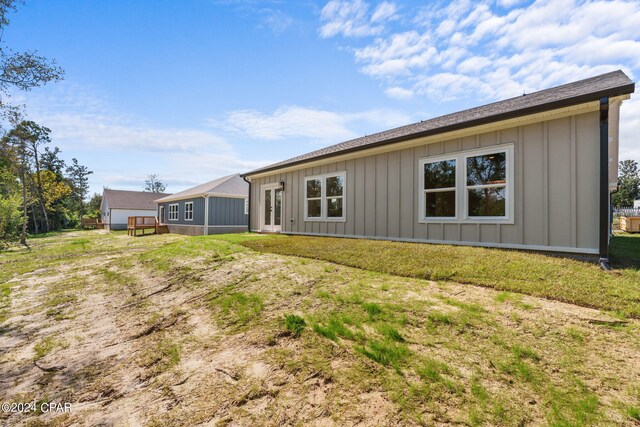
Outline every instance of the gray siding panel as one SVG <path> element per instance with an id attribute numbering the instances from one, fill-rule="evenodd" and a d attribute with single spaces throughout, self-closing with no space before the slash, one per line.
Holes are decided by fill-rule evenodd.
<path id="1" fill-rule="evenodd" d="M 162 203 L 158 205 L 165 207 L 166 224 L 193 225 L 204 225 L 204 198 L 200 197 L 196 198 L 192 198 L 183 200 Z M 187 221 L 184 219 L 185 211 L 185 202 L 193 202 L 193 221 Z M 178 204 L 178 220 L 169 220 L 169 205 L 173 204 Z M 158 216 L 159 214 L 159 207 L 158 208 Z"/>
<path id="2" fill-rule="evenodd" d="M 324 165 L 256 179 L 252 186 L 253 204 L 253 229 L 259 229 L 260 201 L 259 187 L 261 183 L 285 181 L 283 231 L 297 233 L 399 239 L 422 241 L 471 243 L 522 247 L 531 246 L 592 251 L 597 249 L 598 201 L 598 112 L 584 114 L 432 143 L 380 154 L 359 157 L 339 162 L 327 161 Z M 459 220 L 440 223 L 434 222 L 426 224 L 419 221 L 419 191 L 422 177 L 418 167 L 420 158 L 497 145 L 506 143 L 513 144 L 514 174 L 512 183 L 514 200 L 513 223 L 481 223 L 465 222 L 461 208 Z M 304 180 L 306 176 L 346 170 L 346 222 L 304 221 Z M 459 191 L 457 202 L 460 207 L 464 200 L 464 191 Z"/>
<path id="3" fill-rule="evenodd" d="M 598 193 L 599 165 L 598 161 L 599 145 L 599 120 L 596 114 L 582 115 L 576 117 L 577 135 L 576 145 L 577 149 L 577 177 L 576 181 L 577 187 L 577 247 L 598 247 L 598 205 L 599 197 Z"/>
<path id="4" fill-rule="evenodd" d="M 230 225 L 247 225 L 248 216 L 244 214 L 244 199 L 238 198 L 209 197 L 209 226 Z"/>
<path id="5" fill-rule="evenodd" d="M 556 246 L 564 246 L 568 247 L 572 245 L 571 232 L 571 197 L 567 197 L 571 192 L 571 150 L 571 145 L 565 142 L 571 140 L 571 122 L 570 117 L 558 120 L 550 121 L 548 127 L 548 197 L 549 245 Z"/>
<path id="6" fill-rule="evenodd" d="M 388 153 L 387 165 L 388 177 L 387 217 L 388 219 L 387 226 L 387 233 L 389 237 L 400 237 L 400 190 L 400 151 Z"/>
<path id="7" fill-rule="evenodd" d="M 524 209 L 523 227 L 524 231 L 524 244 L 533 245 L 543 245 L 544 241 L 543 237 L 544 223 L 543 188 L 544 184 L 543 173 L 543 128 L 542 123 L 538 123 L 523 127 L 523 147 L 525 161 L 521 168 L 524 185 L 523 192 L 525 196 L 523 209 Z"/>

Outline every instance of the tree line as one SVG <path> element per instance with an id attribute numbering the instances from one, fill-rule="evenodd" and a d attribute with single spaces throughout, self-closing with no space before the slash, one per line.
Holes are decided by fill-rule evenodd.
<path id="1" fill-rule="evenodd" d="M 81 221 L 85 208 L 85 199 L 88 189 L 88 176 L 93 173 L 75 159 L 68 165 L 61 157 L 59 148 L 51 146 L 50 129 L 27 119 L 25 106 L 10 103 L 12 91 L 27 91 L 46 84 L 63 80 L 64 70 L 56 64 L 55 60 L 50 60 L 38 54 L 36 50 L 16 52 L 0 39 L 0 245 L 17 239 L 25 245 L 27 233 L 39 233 L 77 225 Z M 0 0 L 0 35 L 10 23 L 9 16 L 15 9 L 20 0 Z"/>
<path id="2" fill-rule="evenodd" d="M 51 130 L 32 121 L 23 120 L 6 132 L 0 140 L 0 241 L 7 242 L 19 239 L 20 243 L 26 244 L 27 233 L 38 233 L 81 225 L 86 206 L 85 199 L 89 188 L 88 177 L 93 172 L 73 158 L 71 164 L 67 164 L 60 156 L 61 152 L 58 147 L 49 148 Z"/>

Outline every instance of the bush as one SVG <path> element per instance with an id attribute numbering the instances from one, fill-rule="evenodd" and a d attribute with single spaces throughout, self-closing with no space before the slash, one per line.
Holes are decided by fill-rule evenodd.
<path id="1" fill-rule="evenodd" d="M 21 203 L 20 196 L 17 194 L 6 196 L 0 196 L 0 242 L 4 242 L 4 243 L 16 240 L 20 234 L 22 222 L 21 217 Z"/>

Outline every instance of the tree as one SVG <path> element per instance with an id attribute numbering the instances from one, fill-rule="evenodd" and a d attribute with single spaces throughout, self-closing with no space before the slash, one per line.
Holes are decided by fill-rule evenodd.
<path id="1" fill-rule="evenodd" d="M 161 182 L 158 178 L 156 174 L 151 174 L 145 182 L 145 187 L 144 191 L 148 191 L 154 193 L 163 193 L 166 189 L 166 185 Z"/>
<path id="2" fill-rule="evenodd" d="M 101 218 L 101 212 L 102 194 L 98 193 L 94 193 L 90 200 L 89 200 L 87 208 L 89 216 L 97 218 Z"/>
<path id="3" fill-rule="evenodd" d="M 15 52 L 0 44 L 0 115 L 5 119 L 18 116 L 20 112 L 19 107 L 10 105 L 6 100 L 10 97 L 10 89 L 16 89 L 27 91 L 35 87 L 41 86 L 51 81 L 61 81 L 65 73 L 55 62 L 37 54 L 37 51 Z M 9 23 L 8 14 L 16 9 L 17 0 L 0 0 L 0 35 Z"/>
<path id="4" fill-rule="evenodd" d="M 65 161 L 59 157 L 60 151 L 58 147 L 54 147 L 54 149 L 50 151 L 49 147 L 45 147 L 44 152 L 41 157 L 40 162 L 42 170 L 47 170 L 53 172 L 59 179 L 63 178 L 63 172 L 66 166 Z"/>
<path id="5" fill-rule="evenodd" d="M 23 131 L 16 126 L 7 133 L 3 138 L 3 145 L 12 152 L 12 156 L 14 160 L 12 166 L 20 182 L 22 197 L 22 229 L 20 233 L 20 243 L 27 246 L 26 237 L 28 222 L 28 209 L 30 204 L 30 200 L 28 196 L 28 178 L 31 174 L 29 150 L 26 136 Z"/>
<path id="6" fill-rule="evenodd" d="M 94 173 L 85 166 L 79 164 L 77 158 L 72 158 L 72 164 L 66 168 L 67 175 L 72 187 L 72 194 L 77 206 L 77 210 L 81 224 L 83 219 L 85 205 L 84 204 L 84 200 L 86 197 L 89 187 L 88 180 L 88 176 Z"/>
<path id="7" fill-rule="evenodd" d="M 634 160 L 624 160 L 619 163 L 618 191 L 612 194 L 612 203 L 616 208 L 627 207 L 632 207 L 634 200 L 640 199 L 640 173 L 638 169 L 638 163 Z"/>
<path id="8" fill-rule="evenodd" d="M 13 172 L 5 161 L 9 159 L 9 150 L 0 149 L 0 242 L 4 245 L 20 236 L 20 229 L 22 221 L 21 216 L 21 200 L 18 180 Z M 1 144 L 0 148 L 5 148 Z"/>
<path id="9" fill-rule="evenodd" d="M 49 231 L 50 227 L 47 212 L 45 208 L 45 200 L 43 190 L 41 175 L 39 153 L 39 149 L 41 145 L 46 144 L 50 142 L 50 129 L 39 125 L 32 121 L 21 121 L 14 130 L 16 134 L 23 139 L 26 145 L 27 153 L 30 156 L 36 171 L 34 181 L 37 198 L 45 225 L 45 231 Z M 37 224 L 34 218 L 34 225 L 37 231 Z"/>

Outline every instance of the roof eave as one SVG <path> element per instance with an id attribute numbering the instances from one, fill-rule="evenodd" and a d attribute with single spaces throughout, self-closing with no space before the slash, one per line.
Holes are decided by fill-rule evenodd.
<path id="1" fill-rule="evenodd" d="M 467 121 L 398 137 L 388 139 L 365 145 L 342 150 L 338 152 L 329 153 L 276 166 L 259 169 L 239 175 L 242 177 L 250 177 L 253 175 L 261 174 L 310 162 L 329 158 L 344 154 L 360 151 L 423 137 L 430 136 L 500 121 L 543 112 L 565 107 L 576 105 L 598 100 L 603 97 L 614 97 L 634 93 L 635 89 L 635 83 L 632 83 L 617 87 L 555 101 L 543 104 Z"/>

